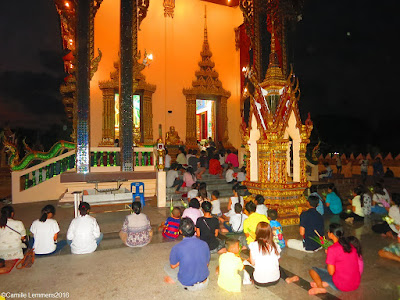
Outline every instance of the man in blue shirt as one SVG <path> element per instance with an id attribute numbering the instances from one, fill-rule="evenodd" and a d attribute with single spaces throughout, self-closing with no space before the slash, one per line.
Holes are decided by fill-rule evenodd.
<path id="1" fill-rule="evenodd" d="M 310 238 L 317 236 L 316 230 L 320 236 L 324 236 L 324 221 L 322 216 L 314 209 L 318 206 L 319 201 L 318 197 L 311 195 L 308 198 L 309 209 L 301 213 L 300 218 L 300 225 L 299 232 L 303 239 L 303 240 L 288 239 L 287 244 L 288 248 L 308 252 L 312 252 L 320 249 L 320 245 Z"/>
<path id="2" fill-rule="evenodd" d="M 210 259 L 210 251 L 207 243 L 194 236 L 195 232 L 195 226 L 193 222 L 190 218 L 182 218 L 179 228 L 180 232 L 184 237 L 182 241 L 171 249 L 170 258 L 170 263 L 166 265 L 164 269 L 168 276 L 165 277 L 165 282 L 170 283 L 178 282 L 186 289 L 192 291 L 204 289 L 208 286 L 208 281 L 209 271 L 208 266 Z"/>

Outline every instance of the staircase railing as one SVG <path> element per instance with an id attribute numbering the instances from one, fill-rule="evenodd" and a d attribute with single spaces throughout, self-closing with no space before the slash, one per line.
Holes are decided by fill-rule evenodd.
<path id="1" fill-rule="evenodd" d="M 19 171 L 12 171 L 12 180 L 13 190 L 22 191 L 29 189 L 57 176 L 69 171 L 75 169 L 75 150 L 71 150 L 59 156 L 47 160 L 29 168 Z M 91 154 L 90 163 L 92 172 L 118 172 L 120 169 L 120 147 L 91 147 Z M 152 171 L 156 169 L 154 163 L 156 160 L 156 153 L 152 147 L 134 147 L 134 171 Z M 14 188 L 18 186 L 15 190 Z"/>

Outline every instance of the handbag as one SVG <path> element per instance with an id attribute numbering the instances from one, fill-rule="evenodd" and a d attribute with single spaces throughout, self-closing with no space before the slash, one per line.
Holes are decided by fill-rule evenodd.
<path id="1" fill-rule="evenodd" d="M 18 269 L 29 268 L 33 265 L 35 258 L 35 254 L 32 248 L 31 248 L 29 249 L 28 249 L 23 258 L 17 263 L 16 268 Z"/>

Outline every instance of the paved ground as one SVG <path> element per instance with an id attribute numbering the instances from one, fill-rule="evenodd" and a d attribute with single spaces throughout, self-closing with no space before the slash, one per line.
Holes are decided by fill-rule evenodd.
<path id="1" fill-rule="evenodd" d="M 282 254 L 281 265 L 287 270 L 298 275 L 303 279 L 297 284 L 289 285 L 282 281 L 274 287 L 257 289 L 253 286 L 243 286 L 241 294 L 235 295 L 227 293 L 218 287 L 215 269 L 218 263 L 218 255 L 213 253 L 210 265 L 210 284 L 207 290 L 191 293 L 163 282 L 163 267 L 168 260 L 170 250 L 176 242 L 164 242 L 160 233 L 156 233 L 150 245 L 140 249 L 131 249 L 124 246 L 118 238 L 118 233 L 127 212 L 94 213 L 105 236 L 97 251 L 87 255 L 71 255 L 69 248 L 65 248 L 60 255 L 37 259 L 31 269 L 14 270 L 9 274 L 0 276 L 0 292 L 21 293 L 41 293 L 62 293 L 53 295 L 63 299 L 96 299 L 183 299 L 189 297 L 193 299 L 280 299 L 318 299 L 307 295 L 310 278 L 307 270 L 312 266 L 324 267 L 325 253 L 321 251 L 314 254 L 301 253 L 290 249 L 285 249 Z M 364 252 L 365 270 L 360 288 L 356 292 L 342 293 L 329 290 L 330 294 L 320 297 L 324 299 L 394 299 L 399 299 L 398 288 L 400 284 L 400 264 L 382 259 L 377 256 L 377 250 L 392 242 L 370 232 L 370 225 L 368 221 L 364 226 L 356 227 L 345 226 L 348 232 L 361 238 Z M 40 209 L 48 202 L 42 203 L 15 205 L 16 219 L 22 220 L 27 227 L 40 215 Z M 57 207 L 56 218 L 60 225 L 62 239 L 74 214 L 71 207 Z M 169 210 L 156 208 L 147 205 L 143 211 L 149 216 L 154 229 L 165 219 Z M 297 237 L 298 226 L 284 227 L 285 239 Z M 103 207 L 104 211 L 112 207 Z M 332 221 L 327 219 L 326 224 Z M 57 205 L 56 201 L 50 203 Z"/>

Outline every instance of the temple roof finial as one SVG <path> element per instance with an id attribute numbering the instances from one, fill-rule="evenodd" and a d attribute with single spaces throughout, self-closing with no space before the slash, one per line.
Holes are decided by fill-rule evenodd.
<path id="1" fill-rule="evenodd" d="M 207 43 L 208 45 L 208 38 L 207 23 L 207 7 L 205 4 L 205 10 L 204 19 L 205 19 L 204 23 L 205 21 L 204 26 L 204 43 Z"/>

